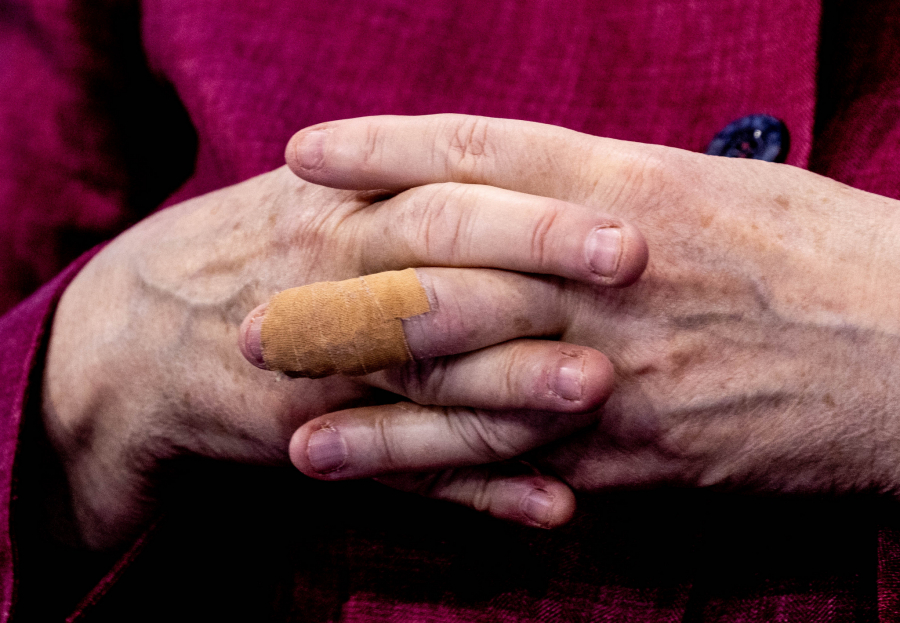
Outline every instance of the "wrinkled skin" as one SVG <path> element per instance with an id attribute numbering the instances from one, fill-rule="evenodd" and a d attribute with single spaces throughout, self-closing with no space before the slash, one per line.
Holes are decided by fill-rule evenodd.
<path id="1" fill-rule="evenodd" d="M 122 546 L 153 518 L 161 495 L 161 476 L 181 464 L 181 456 L 288 466 L 288 441 L 302 423 L 332 413 L 388 428 L 398 414 L 411 413 L 442 423 L 441 440 L 450 439 L 478 456 L 432 455 L 436 464 L 476 465 L 514 456 L 592 423 L 612 386 L 613 372 L 606 357 L 592 349 L 519 336 L 558 336 L 566 322 L 553 301 L 564 294 L 563 276 L 597 289 L 633 282 L 646 264 L 646 247 L 634 227 L 576 206 L 484 188 L 498 208 L 482 210 L 483 195 L 453 184 L 437 185 L 385 199 L 384 194 L 334 190 L 306 183 L 284 168 L 162 211 L 118 237 L 91 260 L 64 293 L 53 324 L 43 386 L 43 416 L 48 436 L 64 464 L 76 541 L 95 550 Z M 358 378 L 293 379 L 253 367 L 239 351 L 239 326 L 246 314 L 279 290 L 318 281 L 337 280 L 415 265 L 435 311 L 404 322 L 411 350 L 422 360 L 402 368 Z M 565 522 L 575 509 L 571 491 L 557 479 L 532 472 L 513 475 L 475 468 L 457 472 L 430 494 L 474 506 L 502 518 L 547 528 Z M 612 228 L 623 242 L 605 262 L 619 272 L 594 273 L 584 244 L 594 233 Z M 567 217 L 548 224 L 542 214 L 549 204 Z M 553 246 L 534 248 L 535 230 Z M 560 392 L 559 379 L 569 379 L 570 387 Z M 508 270 L 555 275 L 541 278 Z"/>
<path id="2" fill-rule="evenodd" d="M 900 349 L 900 204 L 787 165 L 709 157 L 674 149 L 603 139 L 539 124 L 453 115 L 414 118 L 376 117 L 327 123 L 299 132 L 288 146 L 288 164 L 304 179 L 338 188 L 405 188 L 443 182 L 486 185 L 558 199 L 616 215 L 635 224 L 647 239 L 651 258 L 643 277 L 629 289 L 601 291 L 573 283 L 558 302 L 567 318 L 562 340 L 602 350 L 616 369 L 615 388 L 597 426 L 532 455 L 574 487 L 591 491 L 670 484 L 768 493 L 897 492 L 900 487 L 900 417 L 897 413 L 899 378 L 896 354 Z M 393 485 L 423 492 L 441 483 L 441 475 L 391 476 Z M 354 474 L 391 473 L 390 458 L 363 456 Z M 295 436 L 291 457 L 307 473 L 301 450 L 312 421 Z M 396 447 L 407 439 L 398 425 Z"/>

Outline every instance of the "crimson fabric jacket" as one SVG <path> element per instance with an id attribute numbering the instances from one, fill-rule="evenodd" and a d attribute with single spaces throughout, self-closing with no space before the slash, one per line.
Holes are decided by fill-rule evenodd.
<path id="1" fill-rule="evenodd" d="M 325 120 L 375 114 L 465 113 L 535 120 L 599 135 L 700 151 L 728 122 L 753 112 L 774 115 L 787 123 L 792 145 L 787 162 L 888 197 L 900 198 L 900 3 L 796 0 L 365 0 L 149 0 L 125 2 L 86 0 L 0 0 L 0 311 L 0 463 L 0 620 L 142 621 L 148 620 L 365 621 L 900 621 L 900 528 L 895 502 L 871 497 L 834 500 L 751 499 L 693 491 L 662 491 L 582 497 L 574 523 L 552 533 L 516 528 L 449 506 L 385 490 L 373 483 L 314 483 L 290 470 L 205 464 L 186 466 L 165 516 L 127 552 L 92 556 L 52 543 L 39 522 L 39 490 L 58 467 L 41 436 L 38 415 L 42 358 L 56 300 L 90 253 L 54 276 L 81 253 L 156 209 L 279 167 L 285 142 L 296 129 Z"/>

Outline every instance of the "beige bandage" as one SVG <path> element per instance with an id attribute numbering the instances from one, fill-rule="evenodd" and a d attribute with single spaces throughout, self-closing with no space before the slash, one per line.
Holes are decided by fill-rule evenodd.
<path id="1" fill-rule="evenodd" d="M 261 326 L 261 343 L 264 361 L 269 369 L 295 372 L 304 377 L 319 378 L 334 374 L 359 375 L 404 363 L 412 359 L 401 320 L 431 311 L 427 295 L 418 278 L 414 269 L 381 273 L 338 282 L 322 282 L 280 292 L 271 299 Z"/>

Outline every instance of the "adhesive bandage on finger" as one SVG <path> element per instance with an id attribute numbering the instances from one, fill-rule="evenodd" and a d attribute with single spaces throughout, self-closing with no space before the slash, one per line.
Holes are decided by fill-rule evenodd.
<path id="1" fill-rule="evenodd" d="M 271 299 L 262 322 L 260 335 L 263 358 L 268 369 L 293 372 L 302 377 L 319 378 L 335 374 L 360 375 L 412 361 L 401 320 L 431 311 L 427 295 L 413 268 L 401 271 L 390 271 L 338 282 L 321 282 L 280 292 Z"/>

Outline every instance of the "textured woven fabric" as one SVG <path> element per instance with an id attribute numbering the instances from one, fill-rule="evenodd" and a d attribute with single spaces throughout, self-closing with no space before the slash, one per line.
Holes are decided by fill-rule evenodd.
<path id="1" fill-rule="evenodd" d="M 0 319 L 0 343 L 3 355 L 0 359 L 0 414 L 0 506 L 2 510 L 0 521 L 0 578 L 2 582 L 0 589 L 0 620 L 7 620 L 14 601 L 14 585 L 13 568 L 16 551 L 11 535 L 10 509 L 13 499 L 18 497 L 12 468 L 19 448 L 19 439 L 28 405 L 34 403 L 35 390 L 39 396 L 41 362 L 54 309 L 63 290 L 94 253 L 89 252 L 72 264 L 38 292 Z"/>
<path id="2" fill-rule="evenodd" d="M 553 123 L 593 134 L 702 151 L 718 130 L 743 115 L 766 112 L 785 121 L 792 137 L 788 164 L 810 168 L 864 189 L 900 198 L 898 10 L 892 2 L 667 0 L 458 0 L 146 0 L 142 3 L 78 0 L 5 0 L 0 3 L 0 247 L 0 306 L 11 307 L 85 249 L 153 210 L 183 182 L 170 204 L 280 166 L 285 142 L 296 129 L 325 120 L 371 114 L 472 113 Z M 510 527 L 453 507 L 406 496 L 371 483 L 317 483 L 290 470 L 217 465 L 183 478 L 180 504 L 76 608 L 72 619 L 88 621 L 231 620 L 276 621 L 900 621 L 900 526 L 893 505 L 883 500 L 759 500 L 681 490 L 584 497 L 572 526 L 549 533 Z M 0 319 L 0 508 L 0 573 L 4 621 L 14 599 L 13 542 L 8 533 L 13 461 L 21 417 L 35 418 L 36 400 L 27 401 L 27 389 L 40 370 L 40 346 L 56 298 L 78 266 Z M 69 607 L 51 575 L 31 570 L 18 594 L 40 595 L 16 613 L 20 620 L 39 620 L 30 612 L 59 613 Z"/>

